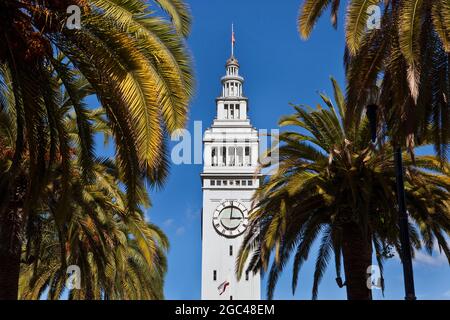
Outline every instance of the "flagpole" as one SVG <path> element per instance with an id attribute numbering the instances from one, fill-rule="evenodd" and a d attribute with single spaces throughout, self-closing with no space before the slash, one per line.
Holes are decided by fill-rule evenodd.
<path id="1" fill-rule="evenodd" d="M 234 23 L 232 23 L 232 34 L 231 49 L 231 54 L 233 58 L 234 56 Z"/>

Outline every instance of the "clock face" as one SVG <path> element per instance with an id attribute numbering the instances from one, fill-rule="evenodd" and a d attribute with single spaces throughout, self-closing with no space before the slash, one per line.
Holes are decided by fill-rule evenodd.
<path id="1" fill-rule="evenodd" d="M 222 235 L 229 237 L 235 237 L 241 235 L 246 229 L 248 225 L 247 214 L 247 210 L 245 206 L 235 201 L 226 201 L 219 206 L 215 211 L 213 217 L 213 224 L 216 230 Z"/>

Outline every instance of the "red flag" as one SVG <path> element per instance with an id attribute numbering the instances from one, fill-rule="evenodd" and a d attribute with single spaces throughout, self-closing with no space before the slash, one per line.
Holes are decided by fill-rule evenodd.
<path id="1" fill-rule="evenodd" d="M 220 284 L 218 288 L 217 288 L 219 292 L 219 295 L 221 295 L 225 292 L 227 288 L 230 284 L 228 281 L 225 281 L 221 284 Z"/>
<path id="2" fill-rule="evenodd" d="M 234 49 L 236 40 L 235 37 L 234 29 L 234 25 L 232 23 L 232 30 L 231 45 L 231 52 L 233 58 L 234 56 Z"/>

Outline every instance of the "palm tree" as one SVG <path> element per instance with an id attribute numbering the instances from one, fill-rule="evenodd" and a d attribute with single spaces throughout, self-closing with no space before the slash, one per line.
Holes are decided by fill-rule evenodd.
<path id="1" fill-rule="evenodd" d="M 128 211 L 128 197 L 121 187 L 120 173 L 115 163 L 109 160 L 95 159 L 90 180 L 86 181 L 78 158 L 82 151 L 79 142 L 75 113 L 69 113 L 64 124 L 71 142 L 71 190 L 67 211 L 71 212 L 64 229 L 60 230 L 57 220 L 62 209 L 59 205 L 59 199 L 63 193 L 63 171 L 60 164 L 52 168 L 51 179 L 45 186 L 32 213 L 28 217 L 26 227 L 23 234 L 23 244 L 21 251 L 20 297 L 24 299 L 38 299 L 46 296 L 51 299 L 59 298 L 66 288 L 66 268 L 71 265 L 80 266 L 81 288 L 69 291 L 69 298 L 78 299 L 162 299 L 164 278 L 167 267 L 165 253 L 168 247 L 167 237 L 156 226 L 145 221 L 141 208 L 149 208 L 150 201 L 142 183 L 137 191 L 137 210 Z M 15 128 L 8 112 L 2 111 L 0 115 L 0 138 L 2 155 L 0 159 L 0 166 L 8 169 L 14 144 Z M 108 123 L 101 108 L 85 113 L 96 132 L 110 134 Z M 21 175 L 25 181 L 29 178 L 26 171 Z"/>
<path id="2" fill-rule="evenodd" d="M 332 80 L 336 105 L 326 95 L 321 94 L 325 107 L 319 105 L 315 108 L 294 106 L 296 114 L 282 118 L 279 125 L 294 127 L 280 134 L 279 167 L 271 176 L 267 177 L 255 195 L 255 208 L 250 216 L 250 226 L 239 254 L 237 265 L 238 277 L 244 272 L 267 270 L 271 262 L 268 278 L 268 297 L 272 298 L 277 281 L 290 256 L 294 255 L 292 285 L 294 293 L 296 288 L 299 270 L 308 258 L 314 242 L 320 238 L 316 261 L 312 294 L 313 299 L 317 298 L 319 285 L 333 252 L 337 276 L 340 280 L 341 260 L 344 267 L 346 291 L 348 299 L 371 299 L 371 291 L 367 286 L 367 268 L 372 265 L 373 250 L 381 271 L 383 261 L 393 249 L 399 250 L 400 242 L 397 222 L 395 167 L 391 142 L 386 139 L 380 139 L 377 146 L 370 143 L 370 128 L 367 118 L 360 113 L 357 118 L 348 119 L 344 97 L 336 82 Z M 450 249 L 447 245 L 445 235 L 450 235 L 450 166 L 446 162 L 442 167 L 439 159 L 431 156 L 419 156 L 413 161 L 409 156 L 406 161 L 406 194 L 410 216 L 411 245 L 418 250 L 424 247 L 431 253 L 435 241 L 450 261 Z"/>
<path id="3" fill-rule="evenodd" d="M 438 156 L 444 161 L 448 158 L 450 133 L 450 106 L 448 99 L 450 92 L 450 74 L 448 70 L 450 63 L 450 3 L 446 0 L 425 1 L 421 0 L 389 0 L 385 1 L 373 0 L 351 0 L 348 5 L 346 19 L 346 49 L 345 60 L 348 84 L 347 92 L 349 119 L 360 112 L 357 108 L 364 108 L 367 97 L 366 91 L 376 84 L 377 80 L 382 78 L 381 107 L 396 143 L 403 146 L 405 140 L 407 147 L 412 151 L 415 143 L 422 143 L 431 136 Z M 305 0 L 298 19 L 298 28 L 301 36 L 306 39 L 310 36 L 315 24 L 327 7 L 331 6 L 331 21 L 336 26 L 339 7 L 341 2 L 337 0 Z M 381 25 L 379 29 L 368 28 L 368 22 L 373 19 L 373 11 L 368 9 L 374 5 L 380 6 L 381 14 Z"/>
<path id="4" fill-rule="evenodd" d="M 190 15 L 187 6 L 181 0 L 155 0 L 150 3 L 160 6 L 171 19 L 158 16 L 144 1 L 95 0 L 31 1 L 5 0 L 0 3 L 0 41 L 3 45 L 0 49 L 0 108 L 9 112 L 14 128 L 12 149 L 2 151 L 6 156 L 0 182 L 0 299 L 17 299 L 21 240 L 28 216 L 36 210 L 35 205 L 51 176 L 53 167 L 58 166 L 63 171 L 61 184 L 63 192 L 58 199 L 59 211 L 55 220 L 61 232 L 70 213 L 66 210 L 71 191 L 72 149 L 64 123 L 67 109 L 75 111 L 79 143 L 82 151 L 78 158 L 85 181 L 89 182 L 93 175 L 94 158 L 93 130 L 86 114 L 88 110 L 83 100 L 85 94 L 95 94 L 102 106 L 115 142 L 117 157 L 116 165 L 126 188 L 128 210 L 132 211 L 136 209 L 139 186 L 144 178 L 154 184 L 161 184 L 167 173 L 164 138 L 166 134 L 184 125 L 193 88 L 191 61 L 184 42 L 190 28 Z M 82 10 L 81 27 L 77 29 L 66 28 L 67 6 L 76 4 Z M 87 84 L 80 92 L 81 83 Z"/>
<path id="5" fill-rule="evenodd" d="M 95 177 L 90 185 L 84 182 L 80 171 L 73 178 L 72 184 L 76 187 L 70 201 L 70 209 L 73 213 L 69 222 L 65 242 L 61 243 L 58 227 L 53 218 L 55 214 L 47 214 L 58 210 L 56 198 L 61 191 L 56 189 L 61 185 L 57 182 L 46 191 L 46 201 L 40 212 L 30 217 L 27 230 L 27 239 L 22 257 L 19 295 L 21 299 L 58 299 L 66 291 L 70 299 L 164 299 L 163 288 L 164 278 L 167 267 L 165 253 L 168 247 L 167 238 L 158 227 L 145 221 L 141 209 L 131 213 L 127 210 L 126 195 L 119 187 L 120 183 L 115 164 L 108 160 L 95 162 L 94 169 Z M 71 264 L 80 267 L 80 288 L 68 287 L 66 271 Z M 142 188 L 139 204 L 144 207 L 149 207 L 149 200 L 146 193 Z"/>

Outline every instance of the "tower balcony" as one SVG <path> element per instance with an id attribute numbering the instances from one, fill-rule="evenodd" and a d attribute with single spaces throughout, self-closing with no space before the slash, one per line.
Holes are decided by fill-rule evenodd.
<path id="1" fill-rule="evenodd" d="M 221 82 L 223 83 L 227 81 L 238 81 L 242 83 L 246 82 L 245 81 L 245 80 L 242 76 L 236 75 L 226 75 L 221 78 Z"/>

